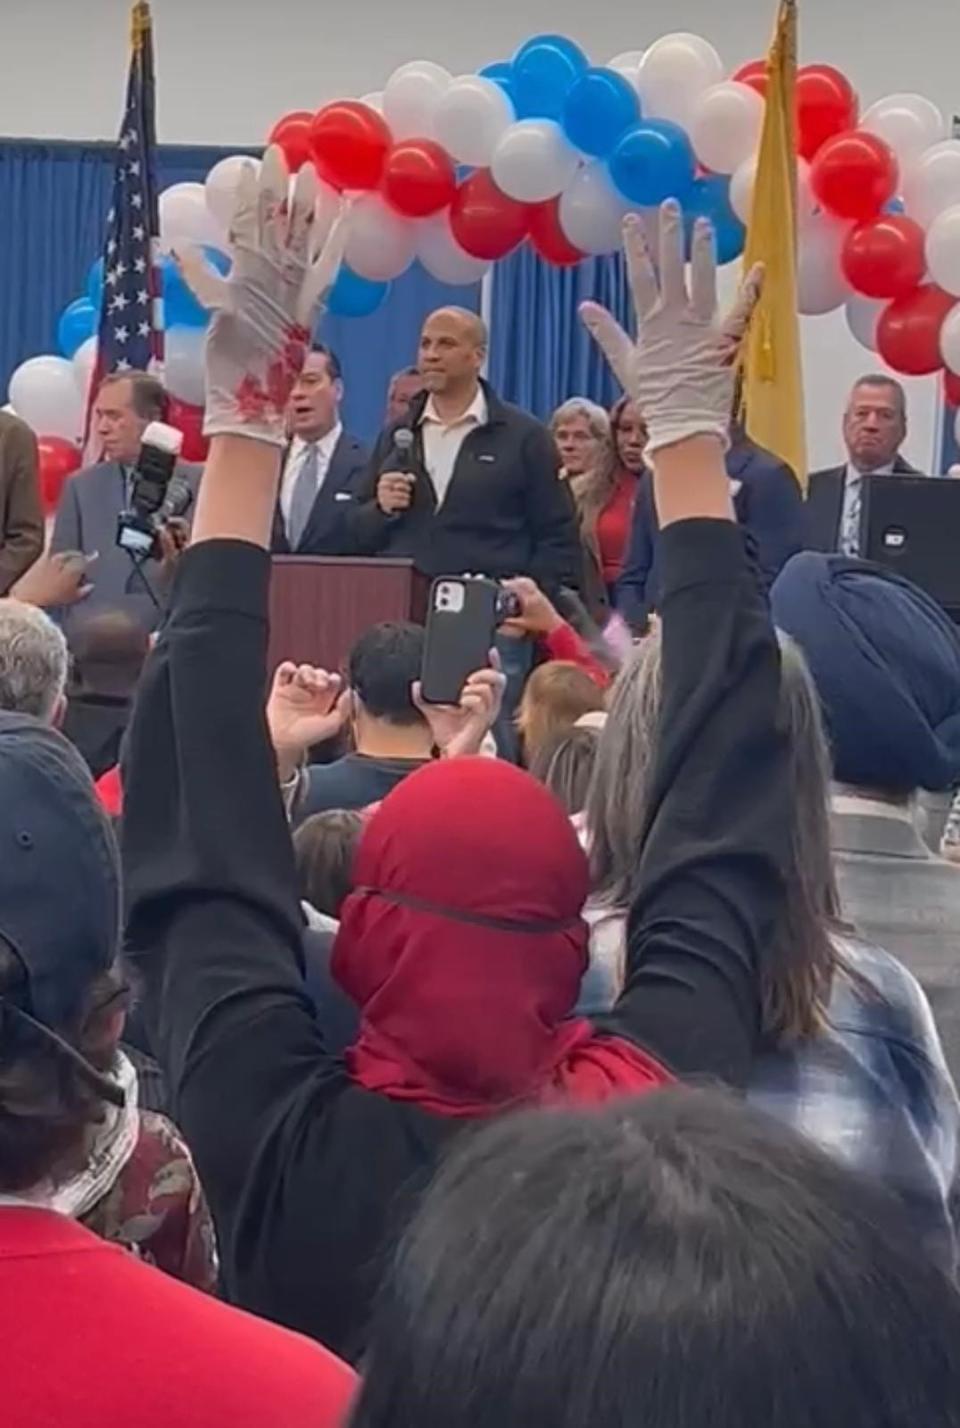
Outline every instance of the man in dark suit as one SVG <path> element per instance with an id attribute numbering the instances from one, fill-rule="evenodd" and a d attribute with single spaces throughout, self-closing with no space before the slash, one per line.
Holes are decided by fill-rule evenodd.
<path id="1" fill-rule="evenodd" d="M 802 493 L 793 471 L 777 457 L 750 440 L 739 425 L 731 429 L 732 442 L 726 460 L 738 523 L 751 533 L 764 583 L 769 587 L 785 563 L 803 547 L 804 530 Z M 632 629 L 643 632 L 656 602 L 656 578 L 655 561 L 658 532 L 650 471 L 645 471 L 640 478 L 629 545 L 623 573 L 617 588 L 617 607 Z"/>
<path id="2" fill-rule="evenodd" d="M 51 539 L 51 552 L 78 551 L 92 559 L 85 577 L 92 588 L 86 598 L 62 613 L 62 622 L 69 640 L 81 622 L 106 610 L 124 611 L 149 633 L 160 623 L 165 604 L 167 572 L 158 560 L 147 560 L 138 570 L 127 552 L 117 545 L 118 516 L 129 506 L 132 475 L 145 429 L 152 422 L 166 419 L 168 399 L 162 383 L 148 373 L 132 371 L 107 377 L 100 386 L 95 403 L 94 430 L 101 444 L 102 460 L 71 477 L 62 490 Z M 196 495 L 200 468 L 180 463 L 174 474 L 188 482 Z"/>
<path id="3" fill-rule="evenodd" d="M 292 439 L 286 455 L 274 527 L 273 544 L 274 553 L 336 556 L 348 553 L 346 534 L 347 513 L 355 499 L 369 456 L 359 442 L 343 430 L 339 408 L 344 393 L 340 364 L 335 354 L 318 343 L 309 354 L 291 394 L 289 422 Z"/>
<path id="4" fill-rule="evenodd" d="M 43 519 L 38 472 L 37 441 L 31 429 L 17 417 L 0 410 L 0 596 L 5 595 L 42 552 L 43 544 Z"/>
<path id="5" fill-rule="evenodd" d="M 864 376 L 853 386 L 844 415 L 843 435 L 849 459 L 844 465 L 815 472 L 810 476 L 806 507 L 806 545 L 808 549 L 858 556 L 862 553 L 863 478 L 870 475 L 919 474 L 899 453 L 907 432 L 906 396 L 901 384 L 889 376 L 878 374 Z"/>

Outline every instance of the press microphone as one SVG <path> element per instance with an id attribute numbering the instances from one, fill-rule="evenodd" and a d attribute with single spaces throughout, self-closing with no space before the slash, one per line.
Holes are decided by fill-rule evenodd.
<path id="1" fill-rule="evenodd" d="M 165 498 L 158 514 L 162 522 L 184 517 L 189 509 L 193 501 L 193 491 L 188 481 L 181 477 L 174 476 L 169 482 Z"/>
<path id="2" fill-rule="evenodd" d="M 407 427 L 400 427 L 394 433 L 393 442 L 396 455 L 396 470 L 401 474 L 416 475 L 413 458 L 413 450 L 415 438 L 412 430 Z"/>

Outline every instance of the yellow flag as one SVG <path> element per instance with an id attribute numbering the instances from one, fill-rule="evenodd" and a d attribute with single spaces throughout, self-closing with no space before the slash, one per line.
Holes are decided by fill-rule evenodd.
<path id="1" fill-rule="evenodd" d="M 797 64 L 797 0 L 781 0 L 774 39 L 767 60 L 768 87 L 751 213 L 744 256 L 744 272 L 757 262 L 765 264 L 765 286 L 742 355 L 742 405 L 748 436 L 789 463 L 805 491 L 807 476 L 802 372 L 797 291 L 795 95 Z"/>

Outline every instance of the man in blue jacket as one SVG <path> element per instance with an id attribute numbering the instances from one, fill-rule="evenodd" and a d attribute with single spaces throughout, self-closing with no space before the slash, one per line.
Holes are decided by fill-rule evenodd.
<path id="1" fill-rule="evenodd" d="M 762 577 L 768 589 L 785 563 L 804 546 L 804 508 L 800 486 L 791 468 L 770 452 L 750 440 L 739 425 L 731 429 L 732 443 L 725 462 L 732 485 L 738 521 L 752 536 Z M 630 627 L 639 632 L 644 631 L 650 614 L 657 602 L 656 548 L 659 535 L 655 511 L 650 471 L 642 475 L 635 506 L 631 537 L 624 569 L 618 588 L 618 609 Z"/>

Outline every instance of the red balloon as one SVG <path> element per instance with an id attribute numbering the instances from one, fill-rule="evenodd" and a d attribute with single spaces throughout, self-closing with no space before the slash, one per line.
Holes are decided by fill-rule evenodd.
<path id="1" fill-rule="evenodd" d="M 796 110 L 798 149 L 803 157 L 812 160 L 822 146 L 832 137 L 856 126 L 859 112 L 859 101 L 850 81 L 838 70 L 828 65 L 808 65 L 799 70 L 796 87 Z"/>
<path id="2" fill-rule="evenodd" d="M 892 150 L 882 139 L 866 131 L 852 130 L 828 140 L 819 151 L 811 166 L 811 183 L 814 194 L 825 209 L 836 217 L 861 221 L 875 218 L 895 193 L 899 177 L 898 165 Z"/>
<path id="3" fill-rule="evenodd" d="M 571 266 L 583 260 L 585 254 L 569 242 L 560 224 L 559 217 L 559 197 L 531 206 L 529 214 L 529 236 L 532 247 L 543 259 L 557 266 Z"/>
<path id="4" fill-rule="evenodd" d="M 733 80 L 747 85 L 757 91 L 762 97 L 766 97 L 769 81 L 766 60 L 761 59 L 750 62 L 740 67 L 732 76 Z"/>
<path id="5" fill-rule="evenodd" d="M 924 230 L 914 221 L 904 216 L 883 214 L 878 218 L 855 226 L 849 231 L 842 250 L 841 263 L 845 277 L 857 293 L 876 299 L 895 299 L 907 296 L 923 281 L 926 270 Z"/>
<path id="6" fill-rule="evenodd" d="M 881 314 L 877 324 L 877 348 L 884 361 L 897 372 L 907 375 L 924 375 L 940 370 L 944 365 L 940 349 L 940 337 L 944 319 L 956 304 L 957 299 L 933 284 L 925 284 L 906 297 L 891 303 Z"/>
<path id="7" fill-rule="evenodd" d="M 308 111 L 295 111 L 286 115 L 275 124 L 268 137 L 268 145 L 276 144 L 283 150 L 290 172 L 297 172 L 311 157 L 310 136 L 313 114 Z"/>
<path id="8" fill-rule="evenodd" d="M 359 101 L 344 100 L 334 102 L 319 110 L 312 120 L 311 139 L 312 152 L 319 175 L 338 189 L 370 190 L 377 187 L 381 180 L 387 155 L 391 145 L 391 133 L 381 114 Z"/>
<path id="9" fill-rule="evenodd" d="M 511 199 L 496 186 L 488 170 L 480 169 L 470 175 L 458 188 L 451 205 L 450 220 L 452 234 L 462 248 L 473 256 L 488 260 L 495 260 L 503 257 L 519 245 L 527 235 L 530 218 L 530 206 Z"/>
<path id="10" fill-rule="evenodd" d="M 63 487 L 68 477 L 81 467 L 81 453 L 78 447 L 68 440 L 57 436 L 40 436 L 37 440 L 39 478 L 43 508 L 46 515 L 55 514 Z"/>
<path id="11" fill-rule="evenodd" d="M 416 218 L 432 215 L 449 206 L 456 191 L 456 176 L 453 162 L 441 145 L 430 139 L 409 139 L 396 144 L 387 156 L 380 188 L 388 204 L 400 214 Z"/>
<path id="12" fill-rule="evenodd" d="M 181 454 L 183 459 L 190 462 L 204 462 L 208 456 L 209 441 L 203 434 L 204 408 L 191 405 L 172 397 L 168 401 L 167 421 L 181 432 L 184 438 Z"/>
<path id="13" fill-rule="evenodd" d="M 949 369 L 945 369 L 943 376 L 944 396 L 948 404 L 953 407 L 960 407 L 960 376 Z"/>

